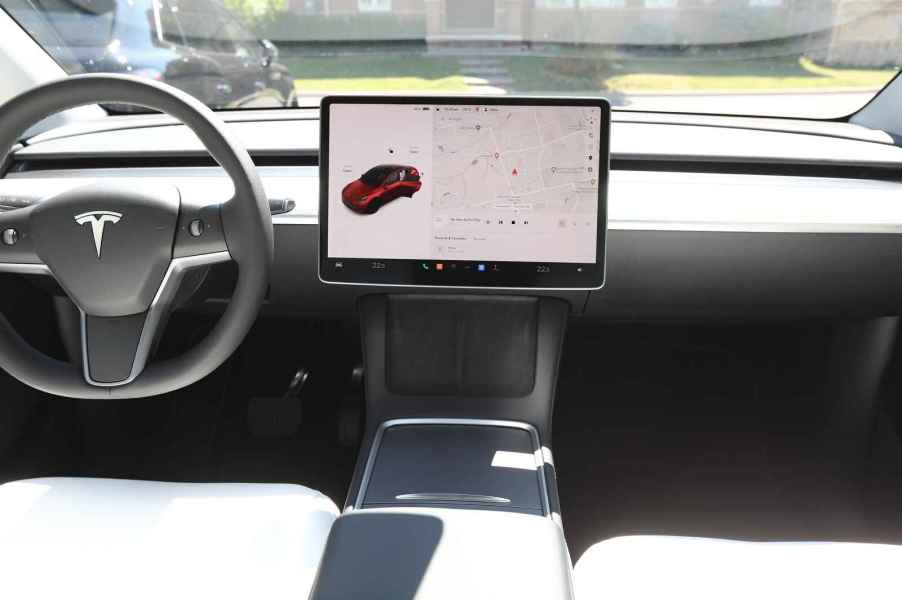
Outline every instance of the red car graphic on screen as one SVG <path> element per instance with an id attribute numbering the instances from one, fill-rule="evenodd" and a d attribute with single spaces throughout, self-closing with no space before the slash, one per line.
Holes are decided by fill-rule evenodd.
<path id="1" fill-rule="evenodd" d="M 420 190 L 422 185 L 419 171 L 414 166 L 383 164 L 371 168 L 358 179 L 351 182 L 342 190 L 342 201 L 349 209 L 362 214 L 370 214 L 374 213 L 385 204 L 402 196 L 411 198 L 413 194 Z"/>

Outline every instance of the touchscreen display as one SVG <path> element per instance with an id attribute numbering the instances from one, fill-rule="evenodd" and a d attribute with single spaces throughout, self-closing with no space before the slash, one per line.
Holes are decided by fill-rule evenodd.
<path id="1" fill-rule="evenodd" d="M 603 100 L 542 101 L 526 99 L 495 99 L 491 100 L 449 99 L 328 98 L 323 103 L 323 147 L 321 159 L 321 277 L 327 281 L 412 285 L 471 285 L 483 287 L 599 287 L 603 280 L 605 209 L 608 163 L 609 109 Z"/>

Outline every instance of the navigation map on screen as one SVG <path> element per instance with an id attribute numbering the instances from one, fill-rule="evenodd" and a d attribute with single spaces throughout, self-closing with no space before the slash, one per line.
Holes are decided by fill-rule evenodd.
<path id="1" fill-rule="evenodd" d="M 432 105 L 335 104 L 331 106 L 329 142 L 329 257 L 569 263 L 594 263 L 596 259 L 601 111 L 598 107 L 471 105 Z"/>

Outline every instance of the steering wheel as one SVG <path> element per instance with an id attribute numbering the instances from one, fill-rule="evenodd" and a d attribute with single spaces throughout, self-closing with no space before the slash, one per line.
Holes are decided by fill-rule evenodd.
<path id="1" fill-rule="evenodd" d="M 79 75 L 48 83 L 17 96 L 0 107 L 0 158 L 5 158 L 27 129 L 44 118 L 73 107 L 101 103 L 133 104 L 167 113 L 191 129 L 233 182 L 234 194 L 226 203 L 200 204 L 181 198 L 177 187 L 149 182 L 137 188 L 109 182 L 83 185 L 28 206 L 0 214 L 0 271 L 53 276 L 80 311 L 81 323 L 81 365 L 58 361 L 31 347 L 0 314 L 0 366 L 25 384 L 52 394 L 83 399 L 119 399 L 151 396 L 176 390 L 199 380 L 221 365 L 243 340 L 257 316 L 267 288 L 273 255 L 273 229 L 268 203 L 251 157 L 204 104 L 171 86 L 131 76 L 111 75 Z M 146 364 L 185 273 L 191 269 L 231 260 L 238 264 L 238 279 L 234 294 L 222 317 L 205 339 L 182 356 L 152 364 Z"/>

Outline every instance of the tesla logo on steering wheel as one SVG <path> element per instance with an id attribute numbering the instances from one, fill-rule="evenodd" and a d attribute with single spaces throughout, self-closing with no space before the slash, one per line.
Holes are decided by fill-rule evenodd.
<path id="1" fill-rule="evenodd" d="M 104 228 L 107 223 L 113 224 L 118 223 L 123 214 L 111 211 L 91 211 L 85 213 L 79 214 L 74 217 L 75 220 L 80 226 L 90 222 L 98 260 L 101 256 L 101 251 Z"/>

